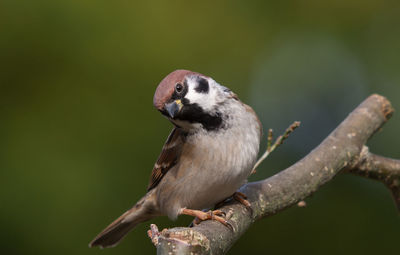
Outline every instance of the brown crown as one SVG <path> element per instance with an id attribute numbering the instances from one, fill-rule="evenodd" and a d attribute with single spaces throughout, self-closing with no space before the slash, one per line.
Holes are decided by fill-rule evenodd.
<path id="1" fill-rule="evenodd" d="M 169 100 L 174 92 L 175 86 L 178 82 L 183 84 L 185 79 L 188 75 L 198 75 L 205 76 L 198 73 L 186 70 L 176 70 L 166 76 L 160 83 L 157 88 L 153 99 L 153 103 L 156 108 L 160 110 L 164 107 L 165 103 Z"/>

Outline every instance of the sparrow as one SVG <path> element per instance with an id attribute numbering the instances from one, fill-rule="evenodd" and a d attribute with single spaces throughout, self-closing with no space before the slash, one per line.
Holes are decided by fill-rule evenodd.
<path id="1" fill-rule="evenodd" d="M 227 224 L 221 211 L 217 210 L 208 213 L 202 210 L 211 208 L 230 197 L 246 182 L 256 161 L 259 150 L 262 129 L 260 121 L 252 108 L 240 101 L 237 95 L 211 78 L 196 72 L 185 70 L 176 70 L 165 77 L 157 87 L 153 100 L 154 107 L 171 121 L 174 126 L 156 162 L 152 171 L 146 194 L 130 209 L 123 214 L 96 236 L 89 246 L 112 247 L 116 245 L 138 224 L 164 214 L 174 221 L 180 215 L 188 215 L 196 217 L 200 220 L 212 219 Z"/>

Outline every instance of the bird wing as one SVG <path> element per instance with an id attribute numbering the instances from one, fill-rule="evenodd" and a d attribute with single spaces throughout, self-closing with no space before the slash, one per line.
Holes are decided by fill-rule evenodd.
<path id="1" fill-rule="evenodd" d="M 167 139 L 166 143 L 165 143 L 161 152 L 153 168 L 150 180 L 147 191 L 149 191 L 158 185 L 158 184 L 168 171 L 170 169 L 177 164 L 179 158 L 181 154 L 186 135 L 186 133 L 179 128 L 175 127 L 171 132 Z"/>

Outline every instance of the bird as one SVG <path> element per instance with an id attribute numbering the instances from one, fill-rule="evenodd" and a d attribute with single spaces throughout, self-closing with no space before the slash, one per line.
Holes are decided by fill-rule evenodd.
<path id="1" fill-rule="evenodd" d="M 237 95 L 228 88 L 219 84 L 212 78 L 199 73 L 187 70 L 175 70 L 164 78 L 156 89 L 153 100 L 154 107 L 173 124 L 172 130 L 165 143 L 152 171 L 146 194 L 130 209 L 124 213 L 101 232 L 90 242 L 89 247 L 98 246 L 102 248 L 115 246 L 138 224 L 159 216 L 167 215 L 173 221 L 180 215 L 189 215 L 200 221 L 209 219 L 216 220 L 227 226 L 227 222 L 220 210 L 205 212 L 217 204 L 236 194 L 236 198 L 249 205 L 243 194 L 235 192 L 245 183 L 252 170 L 257 158 L 262 134 L 262 126 L 254 110 L 239 99 Z"/>

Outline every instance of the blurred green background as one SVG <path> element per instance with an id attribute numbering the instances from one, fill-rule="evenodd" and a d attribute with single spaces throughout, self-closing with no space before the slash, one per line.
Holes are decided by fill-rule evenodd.
<path id="1" fill-rule="evenodd" d="M 287 167 L 305 155 L 335 128 L 346 115 L 371 93 L 379 93 L 388 97 L 396 109 L 400 110 L 400 1 L 367 0 L 309 1 L 101 1 L 0 0 L 0 240 L 1 254 L 154 254 L 155 250 L 145 234 L 150 224 L 141 224 L 116 248 L 104 250 L 87 248 L 89 241 L 110 222 L 135 203 L 145 192 L 152 167 L 171 128 L 171 124 L 152 107 L 152 98 L 156 87 L 162 78 L 175 69 L 182 68 L 204 73 L 236 92 L 242 100 L 254 107 L 262 120 L 265 130 L 272 128 L 279 134 L 294 120 L 302 120 L 302 126 L 262 166 L 251 180 L 263 179 Z M 392 254 L 399 251 L 400 219 L 388 191 L 380 183 L 348 175 L 340 175 L 308 199 L 306 208 L 292 208 L 272 217 L 257 222 L 232 248 L 230 254 Z M 400 159 L 400 118 L 397 114 L 369 143 L 372 152 Z M 192 218 L 182 216 L 176 223 L 162 217 L 152 221 L 162 228 L 187 225 Z"/>

